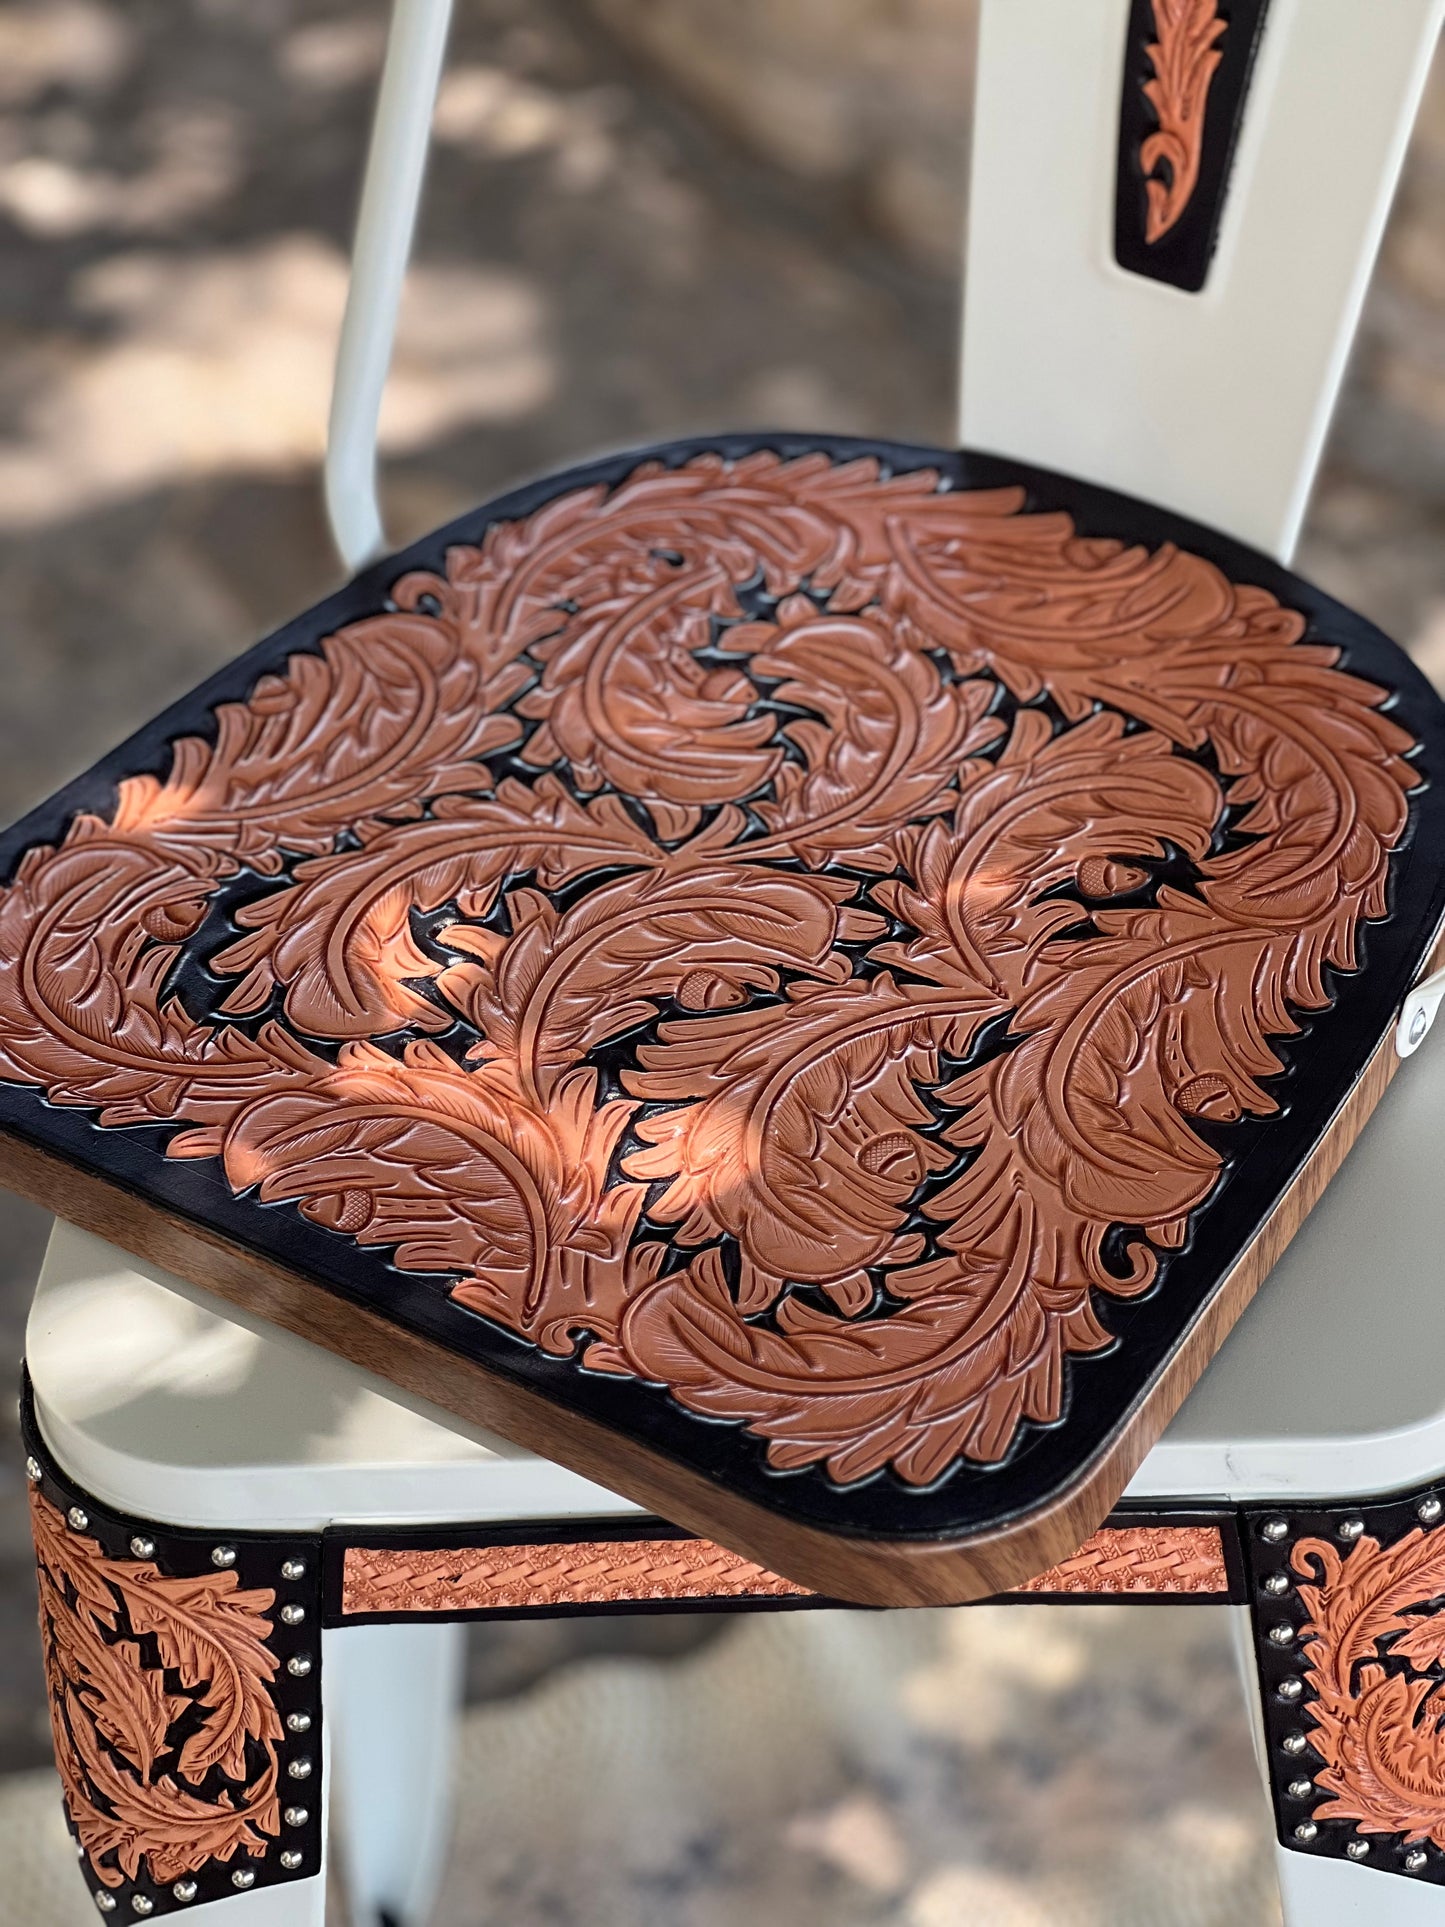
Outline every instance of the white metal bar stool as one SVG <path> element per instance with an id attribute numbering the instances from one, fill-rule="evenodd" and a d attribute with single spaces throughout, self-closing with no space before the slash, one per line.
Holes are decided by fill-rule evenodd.
<path id="1" fill-rule="evenodd" d="M 119 1622 L 171 1654 L 187 1613 L 231 1631 L 181 1690 L 214 1697 L 217 1665 L 231 1682 L 230 1712 L 268 1759 L 246 1811 L 208 1809 L 161 1776 L 132 1813 L 93 1808 L 72 1785 L 72 1819 L 94 1864 L 97 1905 L 119 1919 L 177 1910 L 243 1927 L 322 1927 L 327 1853 L 343 1859 L 356 1927 L 421 1927 L 434 1897 L 448 1824 L 449 1731 L 459 1694 L 461 1618 L 662 1603 L 809 1604 L 805 1589 L 658 1520 L 588 1479 L 500 1440 L 90 1234 L 61 1223 L 53 1233 L 26 1337 L 43 1600 L 94 1642 Z M 1428 1051 L 1405 1066 L 1355 1150 L 1132 1483 L 1107 1528 L 1031 1586 L 1035 1597 L 1213 1598 L 1232 1606 L 1279 1833 L 1278 1867 L 1287 1923 L 1445 1920 L 1445 1746 L 1434 1707 L 1437 1654 L 1417 1613 L 1445 1592 L 1445 1534 L 1434 1540 L 1445 1482 L 1445 1296 L 1437 1289 L 1445 1210 L 1432 1159 L 1445 1127 L 1445 1080 Z M 983 0 L 963 346 L 963 441 L 1145 495 L 1287 559 L 1296 537 L 1442 12 L 1441 0 L 1271 0 L 1215 237 L 1173 253 L 1166 274 L 1124 266 L 1109 232 L 1129 0 Z M 327 498 L 339 552 L 359 568 L 383 549 L 374 485 L 375 430 L 445 36 L 446 0 L 397 0 L 363 201 L 327 454 Z M 1159 173 L 1161 222 L 1188 169 L 1188 138 Z M 1215 12 L 1156 0 L 1155 24 Z M 96 1551 L 101 1528 L 128 1557 Z"/>

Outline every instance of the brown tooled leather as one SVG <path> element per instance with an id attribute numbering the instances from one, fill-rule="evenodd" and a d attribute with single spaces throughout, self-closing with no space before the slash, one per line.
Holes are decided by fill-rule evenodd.
<path id="1" fill-rule="evenodd" d="M 342 1612 L 347 1615 L 534 1609 L 638 1602 L 807 1596 L 808 1590 L 704 1539 L 681 1540 L 587 1541 L 446 1549 L 346 1548 L 343 1567 Z"/>
<path id="2" fill-rule="evenodd" d="M 1229 1595 L 1229 1581 L 1219 1527 L 1178 1525 L 1101 1528 L 1072 1556 L 1017 1588 L 1026 1593 Z"/>
<path id="3" fill-rule="evenodd" d="M 1332 1797 L 1313 1809 L 1311 1819 L 1353 1821 L 1361 1833 L 1403 1834 L 1407 1841 L 1429 1840 L 1445 1848 L 1445 1738 L 1440 1731 L 1440 1669 L 1445 1660 L 1445 1618 L 1435 1609 L 1445 1591 L 1445 1531 L 1414 1528 L 1388 1548 L 1369 1535 L 1358 1538 L 1346 1556 L 1325 1539 L 1303 1539 L 1292 1551 L 1293 1569 L 1304 1578 L 1298 1589 L 1309 1615 L 1300 1635 L 1308 1662 L 1310 1745 L 1324 1764 L 1314 1772 L 1314 1784 Z"/>
<path id="4" fill-rule="evenodd" d="M 96 1879 L 111 1889 L 142 1874 L 162 1886 L 240 1853 L 263 1857 L 280 1830 L 277 1747 L 283 1733 L 271 1686 L 279 1664 L 267 1645 L 274 1594 L 240 1590 L 234 1570 L 186 1578 L 165 1576 L 152 1561 L 110 1559 L 92 1536 L 70 1528 L 60 1510 L 32 1487 L 30 1504 L 38 1574 L 41 1634 L 56 1762 L 70 1819 Z"/>
<path id="5" fill-rule="evenodd" d="M 1385 915 L 1388 860 L 1406 825 L 1410 738 L 1274 596 L 1169 543 L 1152 550 L 1077 534 L 1065 513 L 1026 513 L 1021 490 L 945 491 L 934 474 L 760 454 L 643 467 L 615 490 L 584 486 L 394 585 L 395 609 L 351 624 L 217 711 L 217 741 L 178 741 L 169 775 L 124 780 L 111 819 L 77 816 L 57 848 L 32 847 L 0 900 L 0 1072 L 113 1126 L 176 1121 L 168 1156 L 218 1160 L 232 1190 L 283 1202 L 407 1270 L 452 1274 L 455 1300 L 554 1354 L 665 1386 L 684 1408 L 749 1426 L 780 1469 L 819 1464 L 841 1483 L 890 1467 L 910 1485 L 1006 1452 L 1020 1422 L 1059 1416 L 1067 1356 L 1107 1342 L 1093 1297 L 1143 1292 L 1222 1175 L 1215 1124 L 1274 1112 L 1272 1042 L 1328 1003 L 1325 967 L 1352 968 L 1361 923 Z M 244 865 L 275 879 L 208 967 L 236 980 L 218 1022 L 198 1019 L 165 986 L 215 891 Z M 1139 890 L 1167 842 L 1192 865 L 1191 886 Z M 973 1051 L 988 1024 L 1012 1046 Z"/>
<path id="6" fill-rule="evenodd" d="M 1157 116 L 1158 126 L 1141 143 L 1139 156 L 1147 200 L 1145 239 L 1155 244 L 1176 225 L 1192 198 L 1198 180 L 1210 86 L 1222 56 L 1219 44 L 1228 28 L 1216 0 L 1151 0 L 1156 38 L 1146 48 L 1155 73 L 1142 87 Z"/>
<path id="7" fill-rule="evenodd" d="M 347 1547 L 343 1559 L 342 1610 L 344 1615 L 502 1611 L 640 1602 L 811 1596 L 808 1590 L 705 1539 L 585 1541 L 435 1549 Z M 1102 1528 L 1072 1557 L 1016 1589 L 1021 1592 L 1099 1594 L 1227 1594 L 1229 1589 L 1221 1534 L 1217 1527 L 1168 1525 Z"/>

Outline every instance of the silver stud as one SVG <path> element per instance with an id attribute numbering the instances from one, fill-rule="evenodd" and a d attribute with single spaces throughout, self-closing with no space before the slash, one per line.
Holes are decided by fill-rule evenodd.
<path id="1" fill-rule="evenodd" d="M 198 1890 L 197 1882 L 190 1879 L 182 1879 L 173 1884 L 172 1891 L 173 1895 L 176 1899 L 184 1904 L 193 1901 L 196 1897 Z"/>
<path id="2" fill-rule="evenodd" d="M 247 1890 L 254 1886 L 256 1877 L 255 1871 L 246 1867 L 233 1872 L 231 1878 L 233 1886 L 241 1890 Z"/>
<path id="3" fill-rule="evenodd" d="M 1291 1702 L 1297 1700 L 1302 1696 L 1303 1690 L 1302 1682 L 1296 1678 L 1288 1678 L 1280 1682 L 1277 1689 L 1278 1697 L 1283 1700 Z"/>
<path id="4" fill-rule="evenodd" d="M 79 1506 L 71 1506 L 67 1513 L 68 1524 L 75 1530 L 81 1532 L 85 1531 L 89 1524 L 88 1514 Z"/>
<path id="5" fill-rule="evenodd" d="M 281 1866 L 287 1871 L 294 1871 L 302 1865 L 304 1857 L 302 1853 L 296 1850 L 285 1850 L 279 1856 Z"/>
<path id="6" fill-rule="evenodd" d="M 281 1574 L 285 1579 L 295 1581 L 304 1578 L 306 1571 L 305 1561 L 297 1558 L 289 1558 L 282 1563 Z"/>
<path id="7" fill-rule="evenodd" d="M 1353 1542 L 1357 1540 L 1363 1535 L 1365 1528 L 1365 1522 L 1361 1518 L 1354 1517 L 1341 1521 L 1337 1528 L 1337 1537 L 1346 1542 Z"/>
<path id="8" fill-rule="evenodd" d="M 1367 1857 L 1370 1851 L 1370 1843 L 1361 1839 L 1353 1839 L 1346 1844 L 1345 1851 L 1349 1858 L 1356 1861 L 1362 1860 Z"/>
<path id="9" fill-rule="evenodd" d="M 42 1480 L 43 1470 L 37 1459 L 29 1455 L 26 1460 L 26 1469 L 27 1477 L 32 1484 L 37 1484 Z"/>
<path id="10" fill-rule="evenodd" d="M 1416 1515 L 1422 1523 L 1429 1525 L 1439 1520 L 1444 1509 L 1438 1496 L 1430 1495 L 1420 1502 L 1416 1509 Z"/>
<path id="11" fill-rule="evenodd" d="M 305 1712 L 299 1711 L 287 1715 L 286 1724 L 289 1731 L 296 1734 L 304 1734 L 310 1730 L 312 1723 L 311 1715 Z"/>
<path id="12" fill-rule="evenodd" d="M 1298 1824 L 1294 1829 L 1294 1837 L 1302 1842 L 1308 1843 L 1316 1838 L 1318 1831 L 1316 1824 L 1311 1821 L 1305 1821 Z"/>
<path id="13" fill-rule="evenodd" d="M 1404 1858 L 1404 1865 L 1407 1871 L 1416 1872 L 1423 1870 L 1426 1866 L 1428 1858 L 1424 1850 L 1417 1848 L 1407 1853 Z"/>
<path id="14" fill-rule="evenodd" d="M 283 1818 L 288 1826 L 299 1828 L 305 1826 L 309 1818 L 308 1808 L 297 1806 L 289 1806 L 284 1811 Z"/>
<path id="15" fill-rule="evenodd" d="M 146 1536 L 137 1534 L 130 1541 L 130 1551 L 135 1558 L 142 1560 L 149 1560 L 154 1557 L 156 1549 L 155 1542 Z"/>
<path id="16" fill-rule="evenodd" d="M 211 1563 L 219 1569 L 229 1569 L 235 1566 L 237 1556 L 234 1547 L 221 1545 L 213 1548 L 211 1555 Z"/>
<path id="17" fill-rule="evenodd" d="M 137 1894 L 132 1897 L 131 1904 L 134 1913 L 143 1917 L 151 1915 L 154 1911 L 154 1902 L 147 1896 L 143 1894 Z"/>
<path id="18" fill-rule="evenodd" d="M 115 1898 L 112 1894 L 102 1891 L 97 1891 L 93 1897 L 97 1908 L 103 1913 L 108 1913 L 114 1911 L 117 1905 Z"/>
<path id="19" fill-rule="evenodd" d="M 287 1662 L 287 1670 L 294 1677 L 303 1678 L 309 1675 L 312 1668 L 312 1662 L 309 1656 L 302 1654 L 298 1654 L 291 1657 Z"/>
<path id="20" fill-rule="evenodd" d="M 1294 1798 L 1302 1799 L 1310 1797 L 1314 1790 L 1313 1782 L 1309 1779 L 1302 1778 L 1290 1781 L 1287 1791 Z"/>
<path id="21" fill-rule="evenodd" d="M 1270 1627 L 1268 1637 L 1271 1642 L 1278 1646 L 1287 1646 L 1292 1644 L 1296 1637 L 1295 1628 L 1286 1622 L 1280 1622 Z"/>
<path id="22" fill-rule="evenodd" d="M 280 1617 L 283 1622 L 291 1627 L 304 1622 L 306 1615 L 304 1606 L 294 1603 L 288 1603 L 281 1608 Z"/>
<path id="23" fill-rule="evenodd" d="M 1261 1534 L 1264 1539 L 1272 1543 L 1277 1543 L 1283 1540 L 1288 1536 L 1289 1528 L 1287 1520 L 1277 1517 L 1266 1519 L 1261 1528 Z"/>
<path id="24" fill-rule="evenodd" d="M 1290 1581 L 1288 1575 L 1281 1573 L 1277 1573 L 1269 1576 L 1264 1583 L 1264 1590 L 1272 1596 L 1280 1596 L 1288 1592 L 1290 1588 Z"/>
<path id="25" fill-rule="evenodd" d="M 1430 1020 L 1427 1011 L 1421 1007 L 1417 1007 L 1412 1016 L 1408 1032 L 1408 1040 L 1412 1046 L 1417 1046 L 1423 1039 L 1429 1027 Z"/>
<path id="26" fill-rule="evenodd" d="M 297 1780 L 303 1780 L 310 1777 L 312 1770 L 312 1762 L 309 1758 L 301 1757 L 291 1761 L 288 1766 L 288 1775 Z"/>
<path id="27" fill-rule="evenodd" d="M 1304 1753 L 1307 1743 L 1304 1733 L 1297 1731 L 1292 1731 L 1284 1736 L 1281 1743 L 1284 1751 L 1292 1755 Z"/>

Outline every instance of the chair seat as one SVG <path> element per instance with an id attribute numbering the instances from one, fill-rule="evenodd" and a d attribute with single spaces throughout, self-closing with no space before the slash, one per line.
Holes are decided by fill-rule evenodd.
<path id="1" fill-rule="evenodd" d="M 990 456 L 822 438 L 739 436 L 637 452 L 546 479 L 422 541 L 256 647 L 0 840 L 0 1176 L 122 1247 L 817 1591 L 883 1605 L 989 1596 L 1052 1564 L 1102 1519 L 1333 1170 L 1389 1081 L 1397 1017 L 1445 918 L 1445 707 L 1394 644 L 1294 575 L 1166 511 Z"/>
<path id="2" fill-rule="evenodd" d="M 69 1226 L 56 1223 L 31 1314 L 26 1348 L 40 1423 L 52 1450 L 77 1480 L 116 1507 L 179 1525 L 313 1530 L 334 1521 L 410 1524 L 613 1515 L 636 1509 L 612 1492 L 400 1392 L 396 1387 Z M 1438 1183 L 1439 1145 L 1445 1141 L 1445 1064 L 1430 1046 L 1405 1064 L 1337 1176 L 1128 1488 L 1134 1499 L 1245 1501 L 1324 1491 L 1341 1498 L 1390 1491 L 1433 1476 L 1445 1461 L 1445 1383 L 1438 1366 L 1445 1339 L 1445 1188 Z"/>

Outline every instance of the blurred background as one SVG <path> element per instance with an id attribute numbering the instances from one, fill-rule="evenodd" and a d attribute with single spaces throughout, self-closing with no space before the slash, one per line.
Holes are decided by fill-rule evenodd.
<path id="1" fill-rule="evenodd" d="M 419 241 L 383 423 L 388 530 L 398 545 L 527 475 L 614 447 L 696 430 L 774 425 L 950 440 L 973 0 L 459 0 Z M 1260 1927 L 1276 1922 L 1267 1827 L 1221 1615 L 1109 1606 L 905 1614 L 600 1620 L 474 1630 L 458 1832 L 438 1927 L 730 1927 L 737 1922 L 906 1927 Z M 0 814 L 9 821 L 216 665 L 338 583 L 316 486 L 346 256 L 386 13 L 375 0 L 39 0 L 0 7 Z M 1445 61 L 1436 64 L 1300 558 L 1302 570 L 1379 622 L 1445 682 Z M 74 1873 L 49 1760 L 18 1442 L 7 1400 L 0 1439 L 0 1890 L 24 1927 L 61 1927 L 95 1918 Z M 46 1226 L 42 1214 L 0 1194 L 0 1354 L 13 1372 Z"/>

